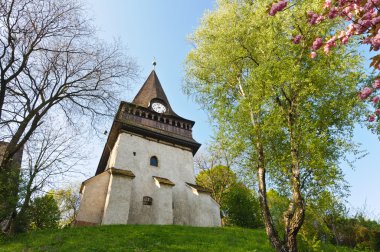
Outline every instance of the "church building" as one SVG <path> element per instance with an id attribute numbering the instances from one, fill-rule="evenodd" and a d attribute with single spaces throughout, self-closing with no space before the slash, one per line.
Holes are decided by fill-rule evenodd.
<path id="1" fill-rule="evenodd" d="M 193 157 L 201 145 L 192 138 L 192 129 L 195 122 L 179 116 L 173 111 L 157 76 L 155 71 L 153 70 L 132 102 L 121 102 L 109 134 L 95 175 L 83 182 L 80 190 L 81 196 L 81 202 L 76 221 L 76 226 L 93 225 L 122 224 L 168 224 L 198 226 L 221 226 L 219 205 L 213 200 L 208 189 L 196 185 L 193 164 Z"/>

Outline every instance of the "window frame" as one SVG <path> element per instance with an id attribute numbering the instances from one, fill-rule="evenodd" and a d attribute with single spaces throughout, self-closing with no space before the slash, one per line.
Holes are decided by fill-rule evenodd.
<path id="1" fill-rule="evenodd" d="M 150 166 L 158 167 L 158 163 L 159 163 L 157 156 L 153 155 L 155 156 L 151 156 L 150 159 Z"/>

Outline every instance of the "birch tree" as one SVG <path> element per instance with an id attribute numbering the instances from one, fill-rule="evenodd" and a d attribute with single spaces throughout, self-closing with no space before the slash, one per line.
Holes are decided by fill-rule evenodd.
<path id="1" fill-rule="evenodd" d="M 269 2 L 236 0 L 230 1 L 220 0 L 215 10 L 206 14 L 201 23 L 190 39 L 194 46 L 188 55 L 186 64 L 187 80 L 184 90 L 193 96 L 209 112 L 210 116 L 218 125 L 218 140 L 230 142 L 230 151 L 240 154 L 246 168 L 256 173 L 262 216 L 268 238 L 276 251 L 297 251 L 297 235 L 304 222 L 307 202 L 324 190 L 334 191 L 343 176 L 339 163 L 348 151 L 356 151 L 356 146 L 351 140 L 354 122 L 358 119 L 360 108 L 356 94 L 356 84 L 362 80 L 360 59 L 350 47 L 346 46 L 332 49 L 329 56 L 311 57 L 308 51 L 292 42 L 293 34 L 310 32 L 308 25 L 301 21 L 297 23 L 309 8 L 318 8 L 318 4 L 307 0 L 297 2 L 292 11 L 292 15 L 277 14 L 275 18 L 269 16 L 265 11 Z M 284 236 L 280 237 L 278 228 L 274 223 L 268 204 L 267 193 L 269 185 L 279 189 L 290 200 L 287 209 L 283 214 Z M 338 28 L 341 24 L 329 22 L 318 26 L 319 32 L 328 33 Z M 301 43 L 313 43 L 303 39 Z"/>

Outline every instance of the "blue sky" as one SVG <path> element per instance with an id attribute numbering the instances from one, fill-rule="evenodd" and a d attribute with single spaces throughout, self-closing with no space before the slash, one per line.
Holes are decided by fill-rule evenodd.
<path id="1" fill-rule="evenodd" d="M 196 29 L 204 12 L 208 9 L 212 9 L 215 3 L 211 0 L 162 0 L 158 1 L 152 0 L 88 0 L 89 12 L 99 30 L 99 37 L 110 42 L 115 38 L 119 38 L 128 49 L 128 55 L 134 57 L 141 68 L 140 79 L 132 85 L 132 90 L 122 94 L 123 99 L 128 101 L 133 98 L 152 69 L 152 61 L 154 56 L 157 62 L 156 71 L 171 104 L 176 113 L 186 118 L 196 121 L 193 133 L 195 139 L 205 145 L 210 139 L 212 132 L 206 113 L 200 110 L 199 105 L 183 94 L 181 89 L 184 73 L 184 62 L 187 52 L 192 48 L 186 37 Z M 358 127 L 355 132 L 355 138 L 369 153 L 366 157 L 356 162 L 354 171 L 343 164 L 343 167 L 347 180 L 351 186 L 351 196 L 347 199 L 351 208 L 356 209 L 362 208 L 366 203 L 366 212 L 380 221 L 380 166 L 380 143 L 377 137 L 366 130 Z M 104 144 L 105 138 L 94 151 L 94 158 L 91 162 L 93 166 L 88 167 L 89 174 L 94 174 Z"/>

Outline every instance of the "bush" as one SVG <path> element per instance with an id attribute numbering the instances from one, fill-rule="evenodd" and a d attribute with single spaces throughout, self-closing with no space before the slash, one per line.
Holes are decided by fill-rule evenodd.
<path id="1" fill-rule="evenodd" d="M 60 217 L 60 213 L 59 208 L 56 201 L 52 195 L 48 194 L 43 196 L 35 198 L 32 202 L 27 211 L 27 214 L 29 222 L 29 230 L 55 229 L 58 228 Z"/>
<path id="2" fill-rule="evenodd" d="M 238 226 L 251 228 L 255 228 L 263 226 L 260 212 L 260 208 L 258 200 L 253 191 L 247 188 L 243 183 L 239 182 L 234 184 L 227 190 L 222 199 L 221 206 L 221 210 L 226 214 L 225 223 L 227 225 L 234 225 Z"/>

